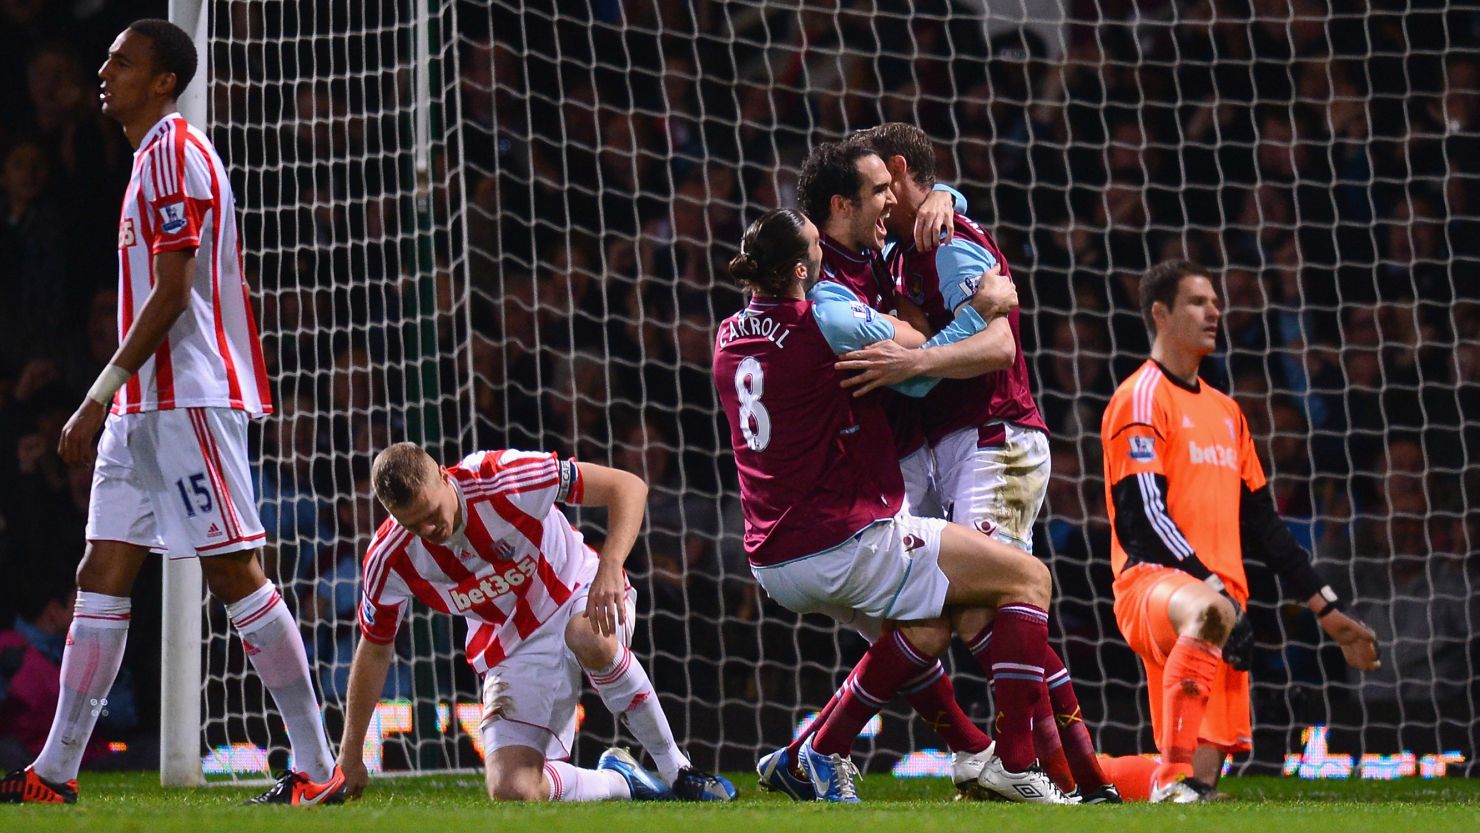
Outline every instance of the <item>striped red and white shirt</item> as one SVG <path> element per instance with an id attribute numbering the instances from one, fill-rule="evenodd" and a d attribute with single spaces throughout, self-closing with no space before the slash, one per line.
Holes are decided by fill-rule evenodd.
<path id="1" fill-rule="evenodd" d="M 469 624 L 465 647 L 468 661 L 480 675 L 497 666 L 596 576 L 597 556 L 554 503 L 581 504 L 585 487 L 575 460 L 562 460 L 554 453 L 507 450 L 475 452 L 447 471 L 459 499 L 463 526 L 443 545 L 434 544 L 409 532 L 392 518 L 380 526 L 365 555 L 359 621 L 362 637 L 380 644 L 392 642 L 411 597 L 438 611 L 467 617 Z"/>
<path id="2" fill-rule="evenodd" d="M 185 121 L 177 112 L 160 119 L 139 144 L 122 206 L 119 233 L 119 295 L 118 324 L 120 340 L 127 334 L 155 283 L 154 256 L 175 250 L 196 252 L 189 308 L 176 320 L 160 347 L 116 394 L 112 410 L 119 414 L 192 407 L 232 408 L 256 416 L 272 413 L 271 395 L 257 329 L 245 280 L 233 192 L 225 167 L 205 134 Z"/>

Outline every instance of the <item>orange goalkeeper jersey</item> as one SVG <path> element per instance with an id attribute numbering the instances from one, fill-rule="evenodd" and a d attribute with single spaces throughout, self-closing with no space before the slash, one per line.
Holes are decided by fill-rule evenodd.
<path id="1" fill-rule="evenodd" d="M 1128 563 L 1147 562 L 1183 567 L 1199 562 L 1219 577 L 1242 604 L 1249 596 L 1241 549 L 1240 513 L 1245 486 L 1252 493 L 1267 485 L 1244 415 L 1232 399 L 1202 381 L 1190 387 L 1164 370 L 1156 361 L 1148 360 L 1117 387 L 1104 414 L 1101 433 L 1107 505 L 1112 525 L 1112 568 L 1117 578 Z M 1144 512 L 1144 518 L 1117 517 L 1117 512 Z"/>

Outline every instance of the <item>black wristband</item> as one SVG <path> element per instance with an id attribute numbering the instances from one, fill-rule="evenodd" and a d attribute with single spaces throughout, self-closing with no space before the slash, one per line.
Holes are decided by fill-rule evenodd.
<path id="1" fill-rule="evenodd" d="M 1325 606 L 1317 614 L 1317 618 L 1323 618 L 1333 612 L 1343 609 L 1346 606 L 1342 600 L 1338 599 L 1332 601 L 1328 600 Z"/>

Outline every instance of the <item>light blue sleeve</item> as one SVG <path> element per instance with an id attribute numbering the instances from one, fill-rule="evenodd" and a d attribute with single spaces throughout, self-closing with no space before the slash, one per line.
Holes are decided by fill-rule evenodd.
<path id="1" fill-rule="evenodd" d="M 954 212 L 964 214 L 968 213 L 968 206 L 966 198 L 959 192 L 950 186 L 942 183 L 936 183 L 932 188 L 933 191 L 940 191 L 952 195 L 954 204 Z"/>
<path id="2" fill-rule="evenodd" d="M 942 297 L 948 309 L 956 311 L 974 295 L 982 274 L 998 266 L 998 260 L 992 253 L 976 242 L 955 237 L 949 244 L 938 247 L 935 254 L 937 276 Z"/>
<path id="3" fill-rule="evenodd" d="M 812 313 L 829 345 L 838 356 L 879 341 L 890 339 L 896 334 L 893 324 L 881 314 L 866 305 L 853 293 L 844 287 L 829 281 L 816 284 L 808 295 L 813 304 Z"/>
<path id="4" fill-rule="evenodd" d="M 973 306 L 966 305 L 957 314 L 955 319 L 934 336 L 925 342 L 921 349 L 929 349 L 959 342 L 985 329 L 987 325 Z M 935 377 L 919 376 L 890 386 L 904 395 L 916 398 L 922 397 L 932 389 L 940 379 Z"/>

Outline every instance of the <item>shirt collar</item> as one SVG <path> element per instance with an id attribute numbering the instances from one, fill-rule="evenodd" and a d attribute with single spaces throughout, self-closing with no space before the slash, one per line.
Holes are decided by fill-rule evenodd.
<path id="1" fill-rule="evenodd" d="M 874 253 L 872 249 L 866 248 L 859 250 L 851 250 L 819 229 L 819 238 L 822 245 L 845 259 L 858 263 L 868 263 Z"/>
<path id="2" fill-rule="evenodd" d="M 135 152 L 135 158 L 147 151 L 150 147 L 165 131 L 172 121 L 183 118 L 179 112 L 175 111 L 163 116 L 159 121 L 155 123 L 140 142 Z"/>

